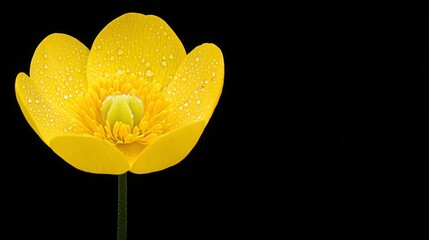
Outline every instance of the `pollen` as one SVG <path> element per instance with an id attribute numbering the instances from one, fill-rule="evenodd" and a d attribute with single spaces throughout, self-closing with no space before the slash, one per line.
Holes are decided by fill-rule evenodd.
<path id="1" fill-rule="evenodd" d="M 91 83 L 87 92 L 78 96 L 76 102 L 74 110 L 75 116 L 74 118 L 83 133 L 92 135 L 105 140 L 113 144 L 128 144 L 136 142 L 147 145 L 154 141 L 160 136 L 172 130 L 176 124 L 177 120 L 172 113 L 171 107 L 171 103 L 168 99 L 167 93 L 163 90 L 163 86 L 155 81 L 148 80 L 133 74 L 126 75 L 122 74 L 110 79 L 104 79 Z"/>

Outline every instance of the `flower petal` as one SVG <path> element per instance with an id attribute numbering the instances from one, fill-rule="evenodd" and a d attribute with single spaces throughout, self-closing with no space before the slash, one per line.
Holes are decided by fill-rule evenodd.
<path id="1" fill-rule="evenodd" d="M 198 122 L 188 125 L 170 132 L 162 136 L 155 142 L 147 146 L 139 156 L 130 171 L 137 174 L 149 173 L 165 169 L 178 163 L 186 157 L 197 143 L 203 131 L 206 124 L 203 120 Z"/>
<path id="2" fill-rule="evenodd" d="M 206 43 L 197 47 L 187 55 L 174 78 L 167 87 L 167 91 L 170 95 L 174 104 L 174 114 L 178 116 L 180 122 L 179 127 L 187 124 L 201 120 L 208 122 L 218 102 L 222 91 L 224 79 L 224 60 L 221 50 L 214 44 Z"/>
<path id="3" fill-rule="evenodd" d="M 19 73 L 16 79 L 15 86 L 16 96 L 19 104 L 26 119 L 42 140 L 47 144 L 52 137 L 73 131 L 69 114 L 71 106 L 70 101 L 85 89 L 86 91 L 86 62 L 89 51 L 84 45 L 74 38 L 64 34 L 51 34 L 44 39 L 36 49 L 31 62 L 30 71 L 31 78 L 24 73 Z"/>
<path id="4" fill-rule="evenodd" d="M 86 69 L 87 60 L 89 52 L 88 48 L 76 39 L 68 35 L 64 34 L 54 33 L 46 37 L 39 45 L 36 49 L 31 62 L 30 71 L 30 78 L 35 82 L 34 86 L 38 88 L 40 93 L 47 99 L 51 100 L 52 104 L 64 109 L 69 112 L 72 106 L 71 102 L 81 93 L 87 90 Z"/>
<path id="5" fill-rule="evenodd" d="M 154 79 L 164 84 L 170 80 L 182 61 L 186 54 L 184 47 L 176 35 L 166 22 L 157 16 L 151 15 L 145 15 L 137 13 L 127 13 L 111 21 L 98 35 L 93 43 L 88 61 L 88 78 L 91 82 L 100 79 L 108 79 L 118 75 L 133 73 L 140 77 L 152 80 Z"/>
<path id="6" fill-rule="evenodd" d="M 52 139 L 50 145 L 54 152 L 71 165 L 78 169 L 86 172 L 104 174 L 113 174 L 117 175 L 122 174 L 129 170 L 129 165 L 128 161 L 119 149 L 113 145 L 102 139 L 90 136 L 63 135 Z"/>
<path id="7" fill-rule="evenodd" d="M 27 121 L 33 129 L 46 144 L 47 144 L 52 137 L 63 134 L 67 131 L 73 131 L 70 125 L 71 119 L 68 113 L 64 109 L 53 104 L 53 101 L 45 96 L 40 90 L 34 80 L 24 73 L 20 72 L 16 77 L 15 86 L 16 97 L 20 107 Z"/>

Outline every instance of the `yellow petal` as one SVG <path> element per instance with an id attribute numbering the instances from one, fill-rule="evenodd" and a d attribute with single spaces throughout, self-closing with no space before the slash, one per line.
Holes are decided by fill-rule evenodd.
<path id="1" fill-rule="evenodd" d="M 174 104 L 174 114 L 178 116 L 179 120 L 181 126 L 201 120 L 208 122 L 218 102 L 222 91 L 224 79 L 224 60 L 221 50 L 214 44 L 206 43 L 197 47 L 187 55 L 174 78 L 168 85 L 167 90 Z"/>
<path id="2" fill-rule="evenodd" d="M 52 139 L 50 145 L 54 152 L 71 165 L 78 169 L 86 172 L 102 174 L 112 174 L 117 175 L 122 174 L 129 170 L 129 163 L 120 150 L 113 145 L 102 139 L 90 136 L 63 135 Z"/>
<path id="3" fill-rule="evenodd" d="M 16 96 L 19 104 L 26 119 L 42 140 L 47 144 L 52 137 L 73 131 L 71 119 L 68 113 L 71 108 L 70 102 L 80 93 L 87 88 L 85 71 L 87 58 L 89 50 L 84 45 L 74 38 L 64 34 L 51 34 L 44 39 L 36 49 L 31 62 L 30 71 L 31 78 L 24 73 L 19 73 L 16 79 L 15 86 Z"/>
<path id="4" fill-rule="evenodd" d="M 26 74 L 21 72 L 17 76 L 15 83 L 15 89 L 16 97 L 22 112 L 27 121 L 33 129 L 46 144 L 48 144 L 50 139 L 55 136 L 61 135 L 65 133 L 73 130 L 71 124 L 71 119 L 68 112 L 54 104 L 54 100 L 52 100 L 43 94 L 37 86 L 37 82 L 30 78 Z"/>
<path id="5" fill-rule="evenodd" d="M 203 120 L 199 122 L 180 128 L 161 136 L 157 141 L 147 146 L 139 156 L 130 171 L 137 174 L 149 173 L 162 170 L 178 163 L 186 157 L 195 146 L 203 131 L 206 124 Z"/>
<path id="6" fill-rule="evenodd" d="M 36 49 L 31 62 L 30 71 L 30 78 L 34 81 L 34 85 L 45 98 L 51 100 L 52 105 L 57 105 L 69 112 L 72 106 L 71 102 L 81 93 L 87 90 L 86 69 L 87 60 L 89 52 L 88 48 L 76 39 L 65 34 L 54 33 L 46 37 L 39 45 Z"/>
<path id="7" fill-rule="evenodd" d="M 96 81 L 100 79 L 110 79 L 118 75 L 128 74 L 133 73 L 140 77 L 165 83 L 168 82 L 176 71 L 186 54 L 184 47 L 176 35 L 166 22 L 157 16 L 151 15 L 145 15 L 137 13 L 127 13 L 111 21 L 99 34 L 96 38 L 91 49 L 88 61 L 88 81 Z"/>

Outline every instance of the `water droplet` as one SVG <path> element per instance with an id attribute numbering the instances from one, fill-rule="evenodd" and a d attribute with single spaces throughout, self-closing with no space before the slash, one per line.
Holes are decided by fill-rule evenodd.
<path id="1" fill-rule="evenodd" d="M 48 69 L 48 65 L 46 64 L 44 64 L 43 68 L 46 69 Z"/>
<path id="2" fill-rule="evenodd" d="M 170 53 L 169 55 L 169 59 L 173 59 L 174 57 L 174 55 Z"/>
<path id="3" fill-rule="evenodd" d="M 186 81 L 186 77 L 182 77 L 182 81 Z"/>
<path id="4" fill-rule="evenodd" d="M 200 104 L 201 102 L 200 98 L 199 100 L 198 98 L 196 101 L 197 104 Z"/>
<path id="5" fill-rule="evenodd" d="M 27 103 L 32 103 L 32 99 L 31 98 L 27 98 Z"/>
<path id="6" fill-rule="evenodd" d="M 119 75 L 122 75 L 123 71 L 120 67 L 119 70 L 118 68 L 116 73 Z"/>
<path id="7" fill-rule="evenodd" d="M 204 80 L 204 84 L 208 84 L 209 81 L 206 79 Z"/>
<path id="8" fill-rule="evenodd" d="M 197 55 L 195 58 L 195 61 L 199 61 L 200 59 Z"/>
<path id="9" fill-rule="evenodd" d="M 203 84 L 201 87 L 200 85 L 200 90 L 203 91 L 205 91 L 205 86 Z"/>
<path id="10" fill-rule="evenodd" d="M 123 50 L 122 49 L 118 49 L 117 52 L 118 55 L 122 55 L 123 54 Z"/>
<path id="11" fill-rule="evenodd" d="M 184 107 L 188 107 L 189 105 L 189 101 L 185 101 L 183 105 Z"/>
<path id="12" fill-rule="evenodd" d="M 70 75 L 67 77 L 68 81 L 72 81 L 73 79 L 74 78 Z"/>
<path id="13" fill-rule="evenodd" d="M 161 64 L 163 66 L 167 66 L 167 62 L 166 61 L 162 61 Z"/>
<path id="14" fill-rule="evenodd" d="M 63 95 L 64 99 L 68 99 L 70 97 L 66 94 Z"/>
<path id="15" fill-rule="evenodd" d="M 180 105 L 178 109 L 181 111 L 183 108 L 182 104 L 181 107 Z"/>
<path id="16" fill-rule="evenodd" d="M 112 55 L 110 58 L 110 61 L 114 61 L 115 59 L 114 55 L 113 57 Z"/>
<path id="17" fill-rule="evenodd" d="M 146 76 L 150 77 L 153 76 L 153 71 L 151 69 L 147 69 L 145 72 Z"/>
<path id="18" fill-rule="evenodd" d="M 48 56 L 49 55 L 45 52 L 43 55 L 44 58 L 47 58 Z"/>
<path id="19" fill-rule="evenodd" d="M 150 62 L 146 62 L 145 64 L 147 68 L 148 67 L 150 66 Z"/>

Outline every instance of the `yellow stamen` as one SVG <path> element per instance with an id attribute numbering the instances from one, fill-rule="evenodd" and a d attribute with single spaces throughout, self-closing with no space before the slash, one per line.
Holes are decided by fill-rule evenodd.
<path id="1" fill-rule="evenodd" d="M 143 78 L 139 78 L 134 74 L 124 75 L 111 79 L 106 79 L 97 81 L 93 83 L 85 94 L 78 96 L 75 109 L 76 116 L 76 120 L 84 132 L 106 140 L 114 144 L 129 144 L 135 142 L 147 145 L 154 141 L 161 135 L 171 130 L 175 124 L 177 120 L 172 113 L 171 105 L 167 98 L 167 94 L 163 90 L 162 86 L 154 81 L 149 81 Z"/>

